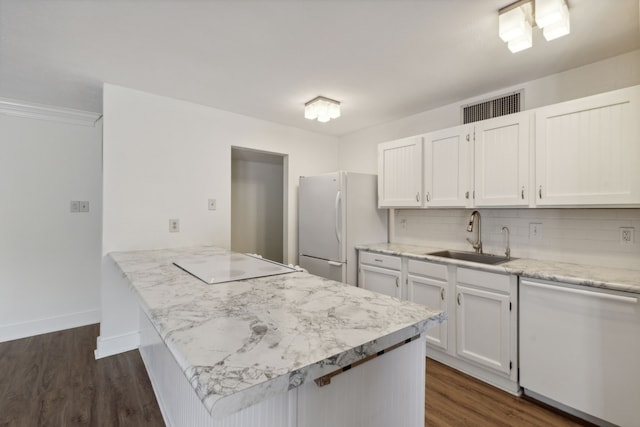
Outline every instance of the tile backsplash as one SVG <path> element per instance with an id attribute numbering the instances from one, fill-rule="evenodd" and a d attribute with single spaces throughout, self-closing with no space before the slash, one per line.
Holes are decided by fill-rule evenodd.
<path id="1" fill-rule="evenodd" d="M 632 269 L 640 270 L 640 209 L 478 209 L 481 215 L 483 248 L 485 253 L 504 254 L 506 236 L 500 231 L 504 225 L 510 229 L 511 256 Z M 460 250 L 473 250 L 466 238 L 475 239 L 475 232 L 469 233 L 466 229 L 472 209 L 429 209 L 425 210 L 396 210 L 390 235 L 392 243 L 401 243 Z M 621 243 L 621 228 L 633 228 L 633 243 Z M 533 235 L 532 227 L 536 229 L 537 236 Z"/>

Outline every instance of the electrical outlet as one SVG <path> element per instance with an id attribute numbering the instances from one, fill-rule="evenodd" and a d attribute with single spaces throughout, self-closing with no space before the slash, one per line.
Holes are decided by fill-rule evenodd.
<path id="1" fill-rule="evenodd" d="M 620 230 L 620 243 L 623 244 L 633 244 L 634 242 L 634 228 L 632 227 L 621 227 Z"/>
<path id="2" fill-rule="evenodd" d="M 80 208 L 79 203 L 78 201 L 70 201 L 70 212 L 75 213 L 80 212 Z"/>
<path id="3" fill-rule="evenodd" d="M 217 206 L 216 201 L 216 199 L 208 199 L 208 210 L 216 210 Z"/>
<path id="4" fill-rule="evenodd" d="M 542 224 L 540 223 L 530 223 L 529 236 L 529 240 L 534 241 L 541 241 L 542 239 Z"/>
<path id="5" fill-rule="evenodd" d="M 170 219 L 169 222 L 169 232 L 179 232 L 180 230 L 180 228 L 179 219 Z"/>
<path id="6" fill-rule="evenodd" d="M 90 210 L 89 205 L 89 201 L 78 201 L 79 208 L 79 212 L 89 212 Z"/>

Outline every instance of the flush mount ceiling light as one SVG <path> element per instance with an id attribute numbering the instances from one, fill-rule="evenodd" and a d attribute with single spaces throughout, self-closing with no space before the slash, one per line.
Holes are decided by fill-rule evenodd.
<path id="1" fill-rule="evenodd" d="M 321 96 L 319 96 L 305 103 L 305 118 L 312 120 L 316 119 L 320 122 L 326 123 L 331 119 L 335 119 L 340 117 L 340 102 Z"/>
<path id="2" fill-rule="evenodd" d="M 548 41 L 567 35 L 570 31 L 570 23 L 568 7 L 565 0 L 520 0 L 499 10 L 499 35 L 502 40 L 508 43 L 509 50 L 514 53 L 532 47 L 532 27 L 536 25 L 542 29 L 544 37 Z"/>

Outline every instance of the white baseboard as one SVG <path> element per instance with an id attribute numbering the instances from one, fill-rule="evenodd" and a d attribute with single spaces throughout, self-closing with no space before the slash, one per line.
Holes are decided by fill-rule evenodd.
<path id="1" fill-rule="evenodd" d="M 110 356 L 132 350 L 138 349 L 140 342 L 140 334 L 138 330 L 125 334 L 108 337 L 99 336 L 97 340 L 97 347 L 94 353 L 95 358 L 98 359 Z"/>
<path id="2" fill-rule="evenodd" d="M 92 310 L 68 314 L 14 324 L 0 326 L 0 342 L 8 341 L 53 332 L 93 324 L 100 322 L 100 309 Z"/>

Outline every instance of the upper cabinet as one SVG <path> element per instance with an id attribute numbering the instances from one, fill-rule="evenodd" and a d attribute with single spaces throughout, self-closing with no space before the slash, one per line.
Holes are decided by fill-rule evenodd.
<path id="1" fill-rule="evenodd" d="M 472 174 L 473 168 L 473 126 L 464 125 L 424 135 L 423 156 L 423 205 L 427 207 L 470 207 L 472 203 L 471 199 L 473 190 Z"/>
<path id="2" fill-rule="evenodd" d="M 571 101 L 442 130 L 379 145 L 378 156 L 379 207 L 443 207 L 462 208 L 485 207 L 569 207 L 573 206 L 614 207 L 640 207 L 640 85 Z"/>
<path id="3" fill-rule="evenodd" d="M 384 143 L 378 145 L 378 206 L 391 208 L 400 207 L 420 207 L 422 203 L 421 197 L 422 189 L 422 137 L 418 136 Z"/>
<path id="4" fill-rule="evenodd" d="M 517 113 L 478 122 L 475 127 L 475 172 L 474 179 L 475 197 L 474 204 L 479 207 L 502 206 L 528 206 L 529 154 L 529 131 L 530 113 Z"/>
<path id="5" fill-rule="evenodd" d="M 536 206 L 586 205 L 640 205 L 640 87 L 632 87 L 550 106 L 539 109 L 535 112 L 536 128 Z"/>

